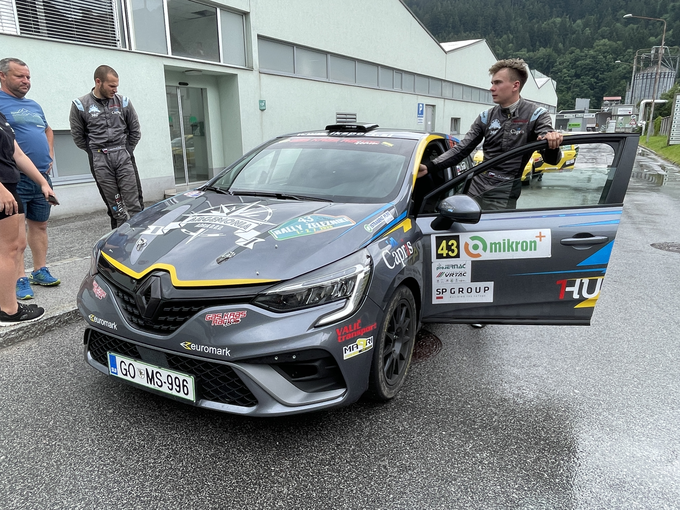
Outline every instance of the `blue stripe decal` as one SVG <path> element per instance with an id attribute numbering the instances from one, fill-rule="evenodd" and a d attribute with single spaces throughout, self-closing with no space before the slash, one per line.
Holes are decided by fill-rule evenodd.
<path id="1" fill-rule="evenodd" d="M 513 221 L 520 220 L 542 218 L 556 218 L 579 217 L 606 215 L 621 215 L 623 211 L 619 210 L 613 210 L 597 212 L 579 213 L 565 213 L 543 214 L 520 216 L 510 215 L 506 217 L 496 218 L 482 218 L 481 221 L 494 221 L 509 220 Z"/>
<path id="2" fill-rule="evenodd" d="M 577 265 L 578 267 L 585 266 L 602 265 L 608 263 L 610 258 L 614 242 L 614 239 L 606 245 L 586 259 Z"/>
<path id="3" fill-rule="evenodd" d="M 607 220 L 609 221 L 595 222 L 583 223 L 568 225 L 563 225 L 560 227 L 580 227 L 587 226 L 608 225 L 619 224 L 621 220 Z"/>
<path id="4" fill-rule="evenodd" d="M 561 274 L 575 273 L 594 272 L 600 272 L 605 275 L 606 268 L 594 268 L 590 269 L 580 269 L 576 270 L 556 271 L 541 272 L 531 273 L 522 273 L 511 275 L 514 276 L 525 276 L 538 275 Z"/>

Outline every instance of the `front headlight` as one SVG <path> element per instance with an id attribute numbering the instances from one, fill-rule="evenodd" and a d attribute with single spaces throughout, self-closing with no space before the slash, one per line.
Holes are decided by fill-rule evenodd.
<path id="1" fill-rule="evenodd" d="M 345 300 L 346 304 L 342 309 L 320 318 L 317 322 L 317 326 L 328 324 L 342 319 L 352 314 L 361 302 L 367 287 L 372 269 L 371 259 L 367 250 L 362 250 L 344 259 L 302 276 L 274 287 L 261 294 L 255 298 L 254 304 L 275 312 L 287 312 L 304 309 L 335 302 Z"/>

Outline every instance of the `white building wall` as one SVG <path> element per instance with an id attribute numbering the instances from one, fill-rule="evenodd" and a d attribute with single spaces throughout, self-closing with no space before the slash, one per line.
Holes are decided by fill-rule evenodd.
<path id="1" fill-rule="evenodd" d="M 251 69 L 72 43 L 0 34 L 2 56 L 14 56 L 27 62 L 32 72 L 32 89 L 28 96 L 41 104 L 53 130 L 67 130 L 71 100 L 87 93 L 93 86 L 93 71 L 99 64 L 109 64 L 120 74 L 119 92 L 130 97 L 140 118 L 142 139 L 135 153 L 146 200 L 156 201 L 163 198 L 165 190 L 175 188 L 165 86 L 184 84 L 205 89 L 207 140 L 211 168 L 221 168 L 264 141 L 277 135 L 298 130 L 319 129 L 334 121 L 337 112 L 356 113 L 359 121 L 377 123 L 384 127 L 424 129 L 417 119 L 417 103 L 435 106 L 435 131 L 449 132 L 452 117 L 459 118 L 461 136 L 466 132 L 476 116 L 491 105 L 419 95 L 412 93 L 346 85 L 259 72 L 257 37 L 261 36 L 415 73 L 488 89 L 489 81 L 488 69 L 497 59 L 483 40 L 447 54 L 399 0 L 345 0 L 339 3 L 314 0 L 293 0 L 282 2 L 267 0 L 227 0 L 218 4 L 248 13 L 246 35 Z M 104 205 L 93 182 L 76 184 L 57 184 L 56 189 L 62 205 L 53 211 L 53 217 L 96 211 L 103 213 Z M 548 85 L 538 89 L 533 81 L 523 95 L 546 104 L 557 104 L 554 89 Z M 188 69 L 200 69 L 204 74 L 192 77 L 183 72 Z M 259 111 L 259 100 L 266 100 L 266 111 Z"/>

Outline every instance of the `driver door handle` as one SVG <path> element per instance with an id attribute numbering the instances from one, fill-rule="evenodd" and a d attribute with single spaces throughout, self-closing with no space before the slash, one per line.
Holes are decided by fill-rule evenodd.
<path id="1" fill-rule="evenodd" d="M 581 246 L 588 245 L 603 244 L 609 241 L 609 238 L 606 236 L 594 236 L 590 237 L 575 237 L 562 239 L 560 242 L 562 245 L 569 246 Z"/>

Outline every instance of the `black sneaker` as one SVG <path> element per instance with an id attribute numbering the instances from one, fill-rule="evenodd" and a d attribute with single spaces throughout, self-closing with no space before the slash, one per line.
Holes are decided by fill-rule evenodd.
<path id="1" fill-rule="evenodd" d="M 17 324 L 36 321 L 43 317 L 45 311 L 43 308 L 36 305 L 26 305 L 22 303 L 18 303 L 18 311 L 14 314 L 10 315 L 0 310 L 0 326 L 9 326 Z"/>

